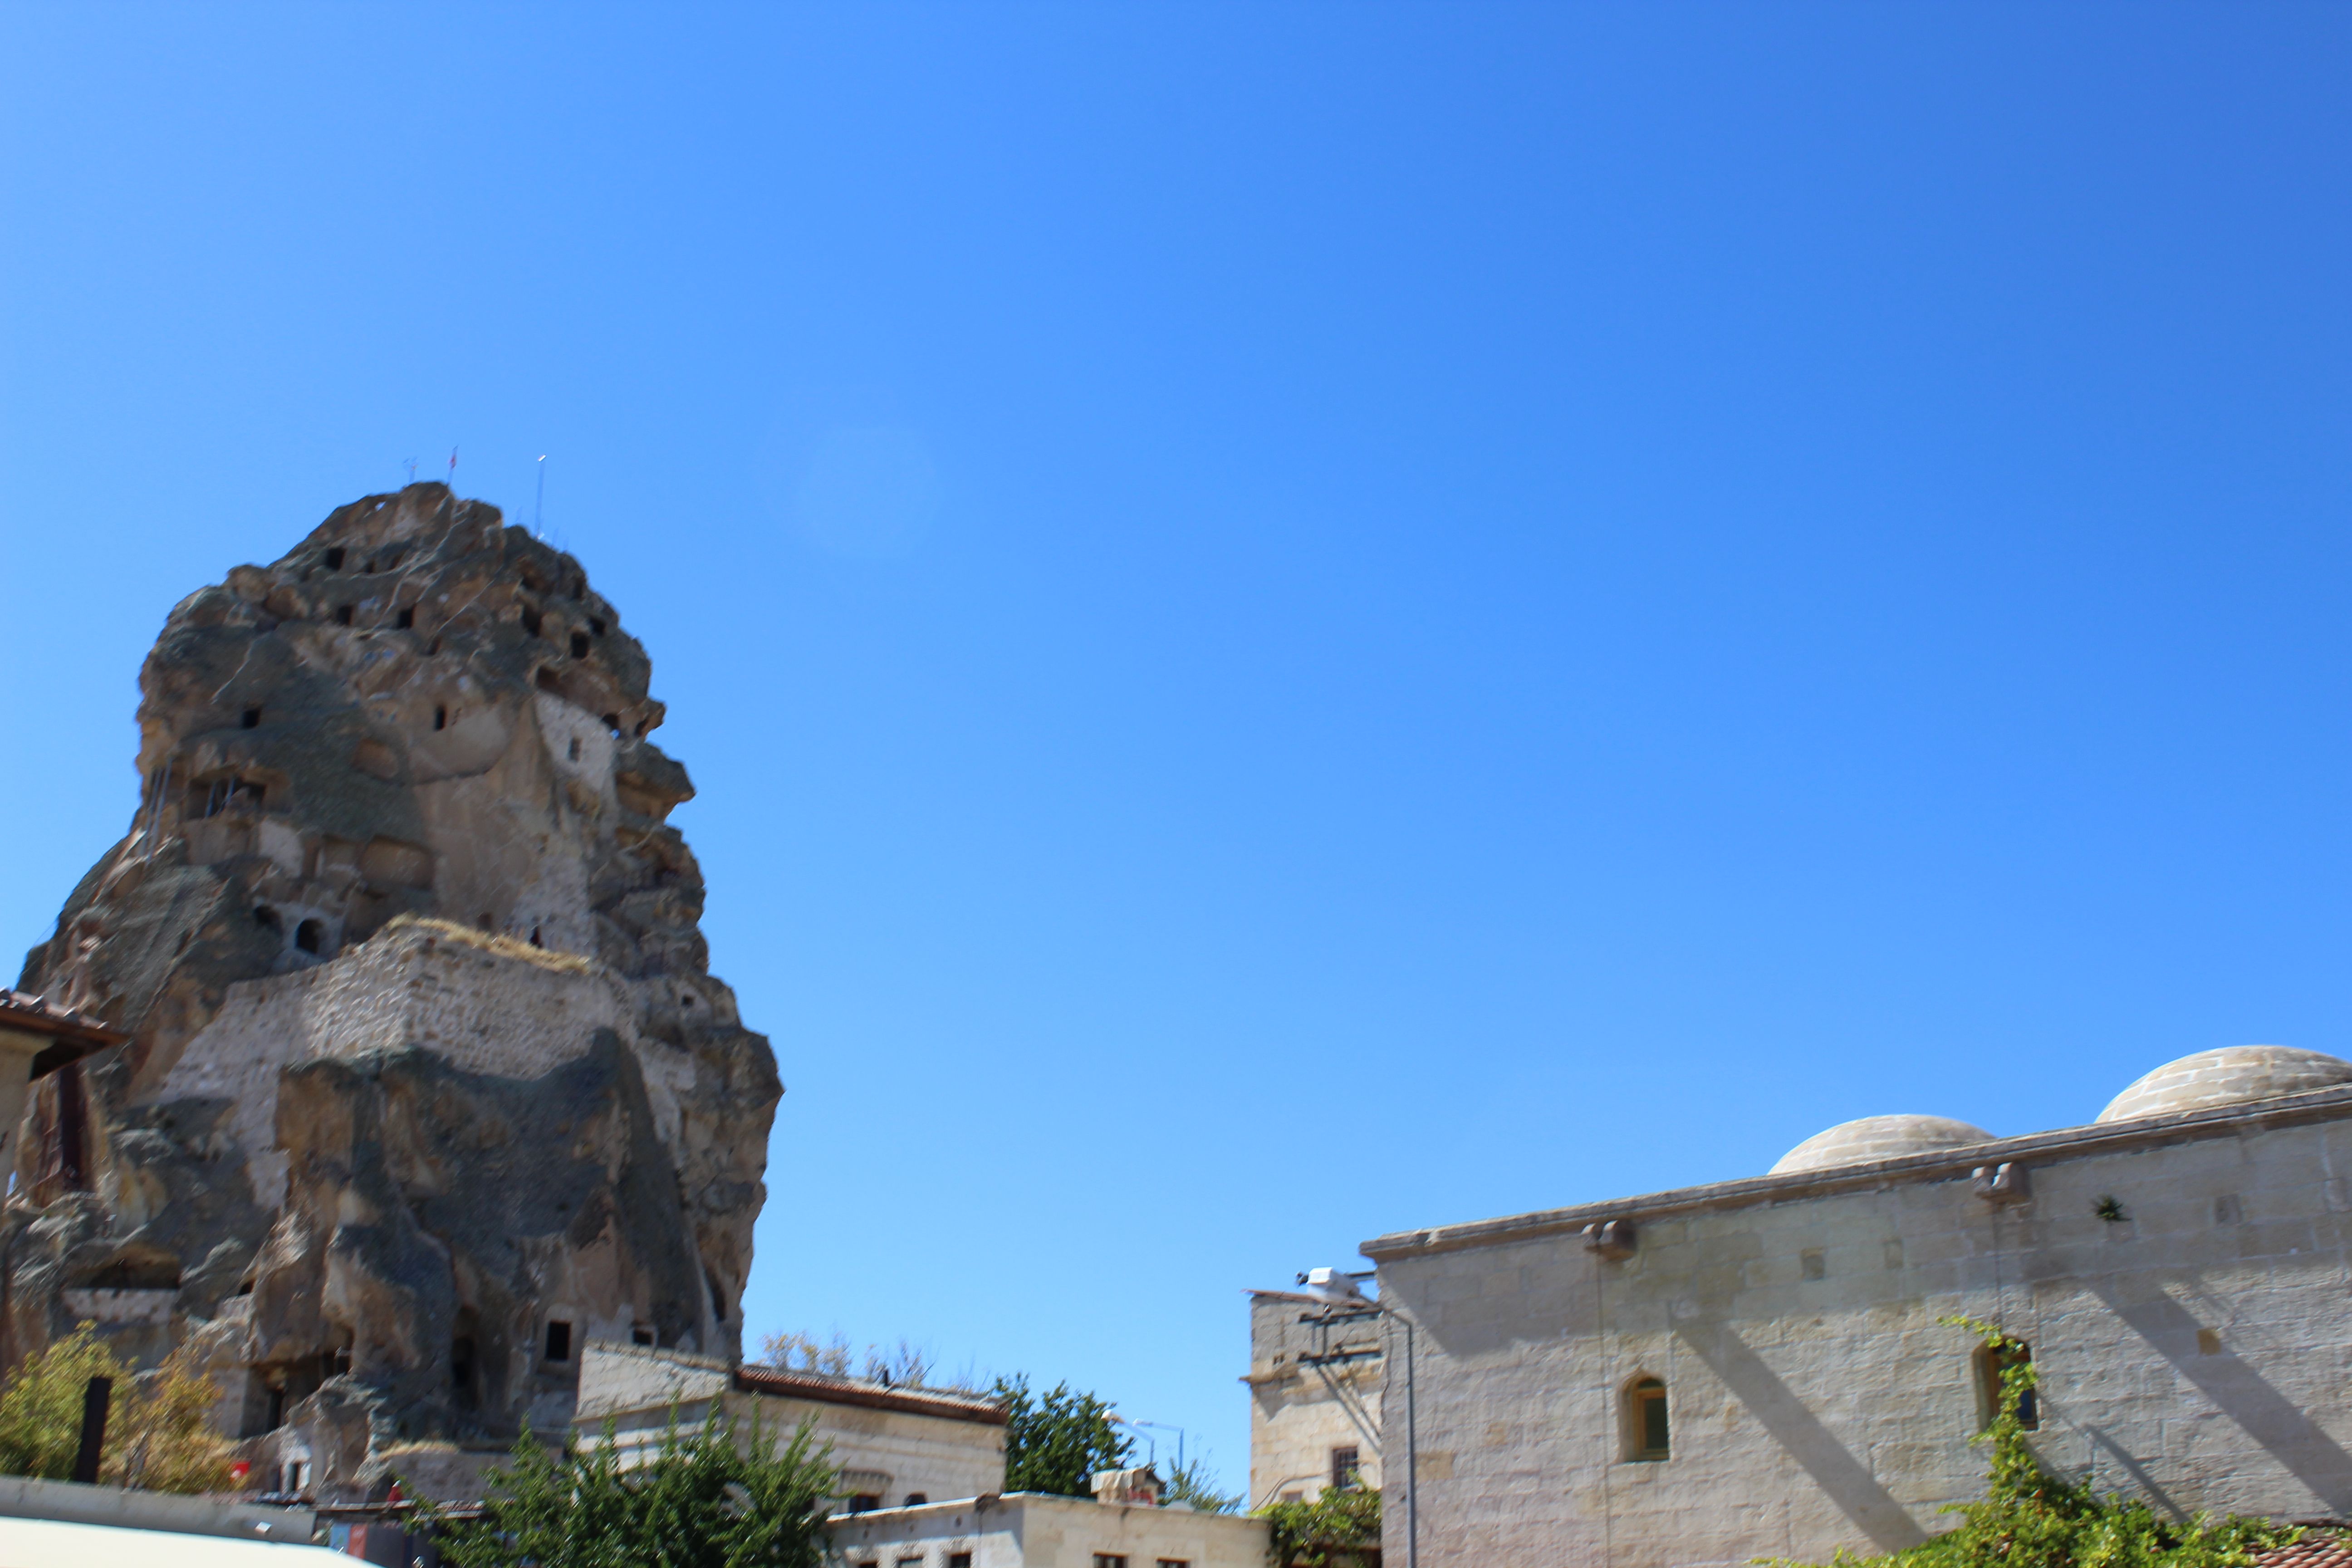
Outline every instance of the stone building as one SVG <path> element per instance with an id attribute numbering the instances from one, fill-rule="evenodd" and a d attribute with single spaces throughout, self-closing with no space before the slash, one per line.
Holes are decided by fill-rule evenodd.
<path id="1" fill-rule="evenodd" d="M 1937 1117 L 1872 1117 L 1811 1138 L 1761 1177 L 1382 1237 L 1366 1243 L 1384 1306 L 1414 1324 L 1419 1543 L 1427 1562 L 1586 1562 L 1632 1568 L 1898 1550 L 1951 1524 L 1939 1509 L 1982 1494 L 1985 1456 L 1969 1441 L 1989 1421 L 1997 1371 L 1953 1313 L 1990 1321 L 2027 1343 L 2040 1377 L 2032 1443 L 2053 1470 L 2143 1491 L 2171 1518 L 2214 1510 L 2299 1520 L 2352 1512 L 2352 1064 L 2312 1052 L 2237 1047 L 2172 1062 L 2129 1087 L 2090 1125 L 2005 1139 Z M 1405 1562 L 1404 1402 L 1391 1325 L 1385 1417 L 1387 1553 Z"/>
<path id="2" fill-rule="evenodd" d="M 1313 1500 L 1326 1487 L 1381 1486 L 1381 1428 L 1385 1369 L 1383 1337 L 1378 1319 L 1360 1316 L 1333 1322 L 1326 1312 L 1307 1309 L 1282 1293 L 1258 1291 L 1251 1299 L 1251 1370 L 1243 1380 L 1251 1391 L 1250 1509 L 1282 1500 Z"/>
<path id="3" fill-rule="evenodd" d="M 66 900 L 54 937 L 27 955 L 23 990 L 96 1017 L 127 1040 L 35 1084 L 0 1224 L 0 1355 L 13 1363 L 88 1316 L 142 1366 L 182 1346 L 208 1364 L 222 1391 L 219 1416 L 263 1473 L 342 1494 L 379 1479 L 387 1450 L 428 1440 L 499 1447 L 521 1426 L 558 1431 L 572 1416 L 579 1348 L 597 1335 L 733 1356 L 778 1084 L 772 1054 L 708 969 L 699 868 L 667 814 L 694 793 L 684 770 L 647 739 L 663 720 L 645 652 L 575 560 L 434 483 L 345 505 L 270 566 L 240 566 L 174 607 L 141 673 L 139 805 L 127 829 Z"/>
<path id="4" fill-rule="evenodd" d="M 725 1411 L 740 1440 L 756 1419 L 763 1441 L 781 1445 L 806 1423 L 841 1473 L 829 1538 L 830 1560 L 845 1568 L 1265 1568 L 1268 1531 L 1263 1520 L 1160 1505 L 1158 1479 L 1150 1469 L 1110 1471 L 1094 1477 L 1095 1499 L 1003 1491 L 1006 1410 L 995 1400 L 970 1394 L 721 1360 L 632 1344 L 589 1344 L 582 1366 L 578 1415 L 581 1438 L 599 1444 L 608 1430 L 626 1466 L 657 1444 L 672 1422 L 691 1433 L 715 1411 Z"/>
<path id="5" fill-rule="evenodd" d="M 831 1556 L 843 1568 L 1265 1568 L 1269 1559 L 1267 1524 L 1263 1519 L 1119 1501 L 1105 1494 L 1091 1500 L 1022 1491 L 836 1517 L 830 1533 Z"/>
<path id="6" fill-rule="evenodd" d="M 861 1512 L 889 1506 L 919 1507 L 932 1500 L 967 1499 L 1003 1489 L 1006 1413 L 1001 1403 L 965 1392 L 897 1385 L 867 1379 L 747 1363 L 627 1343 L 600 1342 L 587 1345 L 581 1370 L 577 1425 L 583 1440 L 601 1442 L 607 1425 L 626 1463 L 658 1443 L 674 1415 L 683 1429 L 693 1430 L 715 1410 L 724 1411 L 743 1436 L 756 1420 L 765 1440 L 782 1443 L 807 1422 L 841 1471 L 840 1508 Z"/>

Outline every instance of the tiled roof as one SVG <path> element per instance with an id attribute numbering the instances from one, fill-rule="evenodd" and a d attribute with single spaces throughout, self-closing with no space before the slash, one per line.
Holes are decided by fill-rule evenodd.
<path id="1" fill-rule="evenodd" d="M 48 1037 L 51 1043 L 33 1058 L 29 1075 L 36 1079 L 96 1051 L 126 1043 L 129 1037 L 89 1016 L 50 1004 L 37 995 L 10 989 L 0 989 L 0 1026 Z"/>
<path id="2" fill-rule="evenodd" d="M 2260 1554 L 2256 1560 L 2261 1568 L 2352 1568 L 2352 1546 L 2348 1546 L 2341 1533 L 2329 1530 L 2313 1529 L 2294 1544 L 2271 1550 Z"/>
<path id="3" fill-rule="evenodd" d="M 755 1364 L 745 1364 L 734 1369 L 734 1387 L 743 1392 L 879 1409 L 992 1425 L 1005 1425 L 1008 1416 L 1003 1405 L 988 1398 Z"/>

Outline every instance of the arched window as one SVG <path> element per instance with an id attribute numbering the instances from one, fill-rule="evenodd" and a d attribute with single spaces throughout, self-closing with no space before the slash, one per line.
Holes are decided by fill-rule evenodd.
<path id="1" fill-rule="evenodd" d="M 1624 1416 L 1627 1459 L 1632 1462 L 1660 1462 L 1670 1458 L 1670 1436 L 1667 1394 L 1664 1384 L 1654 1376 L 1641 1376 L 1626 1387 Z"/>
<path id="2" fill-rule="evenodd" d="M 1976 1358 L 1979 1378 L 1980 1424 L 1989 1426 L 2000 1411 L 2003 1375 L 2011 1368 L 2031 1364 L 2032 1349 L 2022 1342 L 2009 1339 L 1997 1347 L 1989 1346 L 1978 1351 Z M 2021 1392 L 2018 1410 L 2020 1424 L 2026 1430 L 2039 1429 L 2037 1392 L 2030 1386 Z"/>

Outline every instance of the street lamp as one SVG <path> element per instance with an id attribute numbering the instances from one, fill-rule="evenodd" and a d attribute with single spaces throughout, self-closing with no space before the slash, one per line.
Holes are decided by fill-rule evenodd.
<path id="1" fill-rule="evenodd" d="M 1297 1290 L 1258 1290 L 1252 1293 L 1266 1299 L 1300 1302 L 1325 1309 L 1321 1318 L 1300 1320 L 1327 1325 L 1374 1317 L 1386 1317 L 1402 1327 L 1405 1351 L 1406 1402 L 1407 1568 L 1418 1568 L 1417 1489 L 1416 1461 L 1417 1447 L 1414 1358 L 1414 1326 L 1410 1317 L 1383 1300 L 1363 1295 L 1356 1275 L 1328 1268 L 1318 1268 L 1297 1276 Z"/>

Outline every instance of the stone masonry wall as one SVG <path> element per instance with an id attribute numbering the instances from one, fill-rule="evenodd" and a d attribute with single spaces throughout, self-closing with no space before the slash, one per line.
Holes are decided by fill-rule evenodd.
<path id="1" fill-rule="evenodd" d="M 1326 1367 L 1331 1384 L 1299 1357 L 1354 1350 L 1381 1350 L 1382 1325 L 1376 1320 L 1352 1321 L 1322 1332 L 1300 1320 L 1314 1311 L 1297 1302 L 1256 1296 L 1251 1305 L 1251 1371 L 1244 1380 L 1251 1392 L 1250 1507 L 1255 1508 L 1293 1494 L 1312 1500 L 1329 1481 L 1333 1449 L 1352 1447 L 1358 1453 L 1360 1482 L 1378 1489 L 1382 1477 L 1379 1437 L 1384 1372 L 1378 1354 Z"/>
<path id="2" fill-rule="evenodd" d="M 1968 1443 L 1990 1414 L 1974 1338 L 1937 1320 L 1960 1312 L 1998 1322 L 2030 1343 L 2042 1377 L 2038 1450 L 2052 1467 L 2146 1491 L 2176 1518 L 2212 1509 L 2292 1518 L 2352 1515 L 2352 1096 L 2332 1090 L 2287 1113 L 2265 1108 L 2096 1140 L 2057 1133 L 1874 1169 L 1627 1200 L 1598 1209 L 1492 1224 L 1481 1238 L 1407 1234 L 1370 1242 L 1385 1295 L 1417 1323 L 1422 1548 L 1432 1561 L 1586 1561 L 1632 1568 L 1895 1550 L 1949 1526 L 1938 1509 L 1981 1494 L 1985 1456 Z M 1645 1375 L 1668 1388 L 1672 1458 L 1632 1460 L 1626 1389 Z M 2014 1160 L 2029 1169 L 2031 1202 L 1996 1206 L 1972 1191 L 1970 1161 Z M 1622 1263 L 1588 1252 L 1574 1231 L 1588 1217 L 1633 1217 L 1638 1249 Z M 1401 1368 L 1390 1368 L 1390 1452 L 1402 1454 Z M 1404 1500 L 1391 1489 L 1387 1549 L 1403 1561 Z M 2098 1217 L 2110 1196 L 2127 1218 Z"/>

